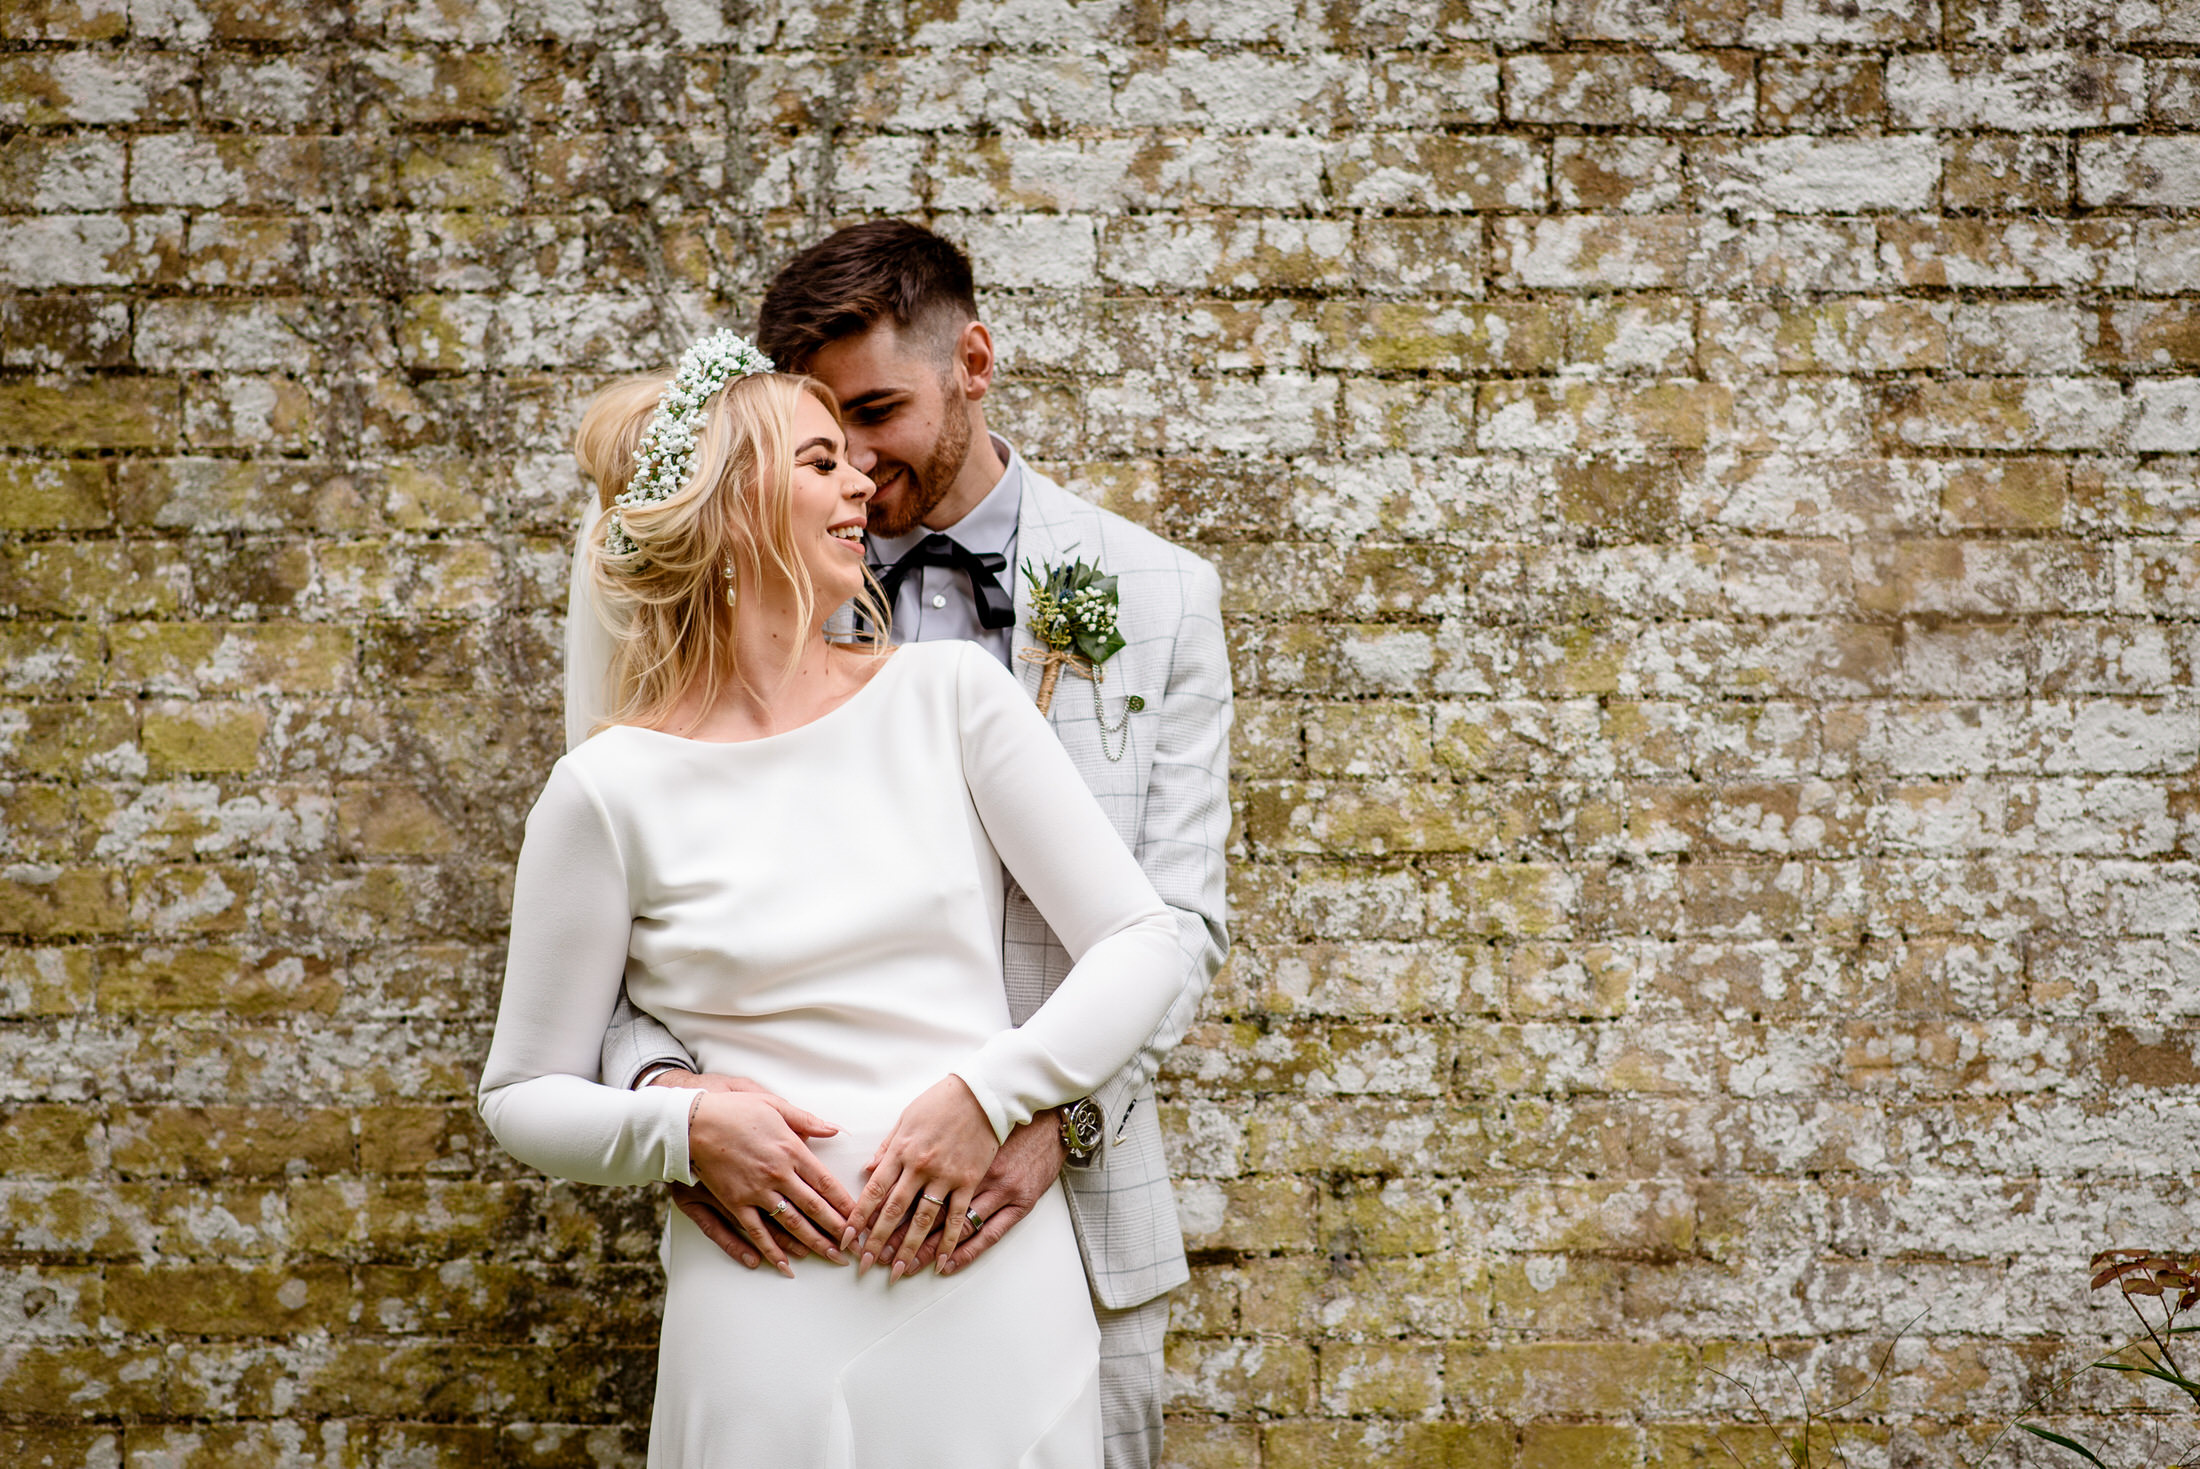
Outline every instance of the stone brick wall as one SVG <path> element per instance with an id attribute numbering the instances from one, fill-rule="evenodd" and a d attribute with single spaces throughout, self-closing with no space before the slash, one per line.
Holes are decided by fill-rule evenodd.
<path id="1" fill-rule="evenodd" d="M 0 1075 L 0 1462 L 75 1466 L 638 1464 L 658 1277 L 649 1195 L 549 1185 L 502 1160 L 472 1116 L 519 822 L 555 751 L 563 533 L 583 493 L 560 446 L 591 386 L 750 311 L 770 268 L 835 221 L 909 213 L 969 242 L 1007 358 L 998 425 L 1062 476 L 1224 567 L 1239 685 L 1235 957 L 1166 1084 L 1196 1265 L 1173 1335 L 1173 1463 L 1546 1469 L 1709 1463 L 1753 1386 L 1782 1418 L 1797 1404 L 1764 1339 L 1825 1399 L 1854 1393 L 1906 1322 L 1889 1386 L 1847 1410 L 1865 1463 L 1952 1465 L 2118 1325 L 2084 1290 L 2084 1258 L 2107 1243 L 2192 1243 L 2200 1133 L 2200 547 L 2200 7 L 2188 0 L 883 0 L 815 6 L 707 0 L 10 0 L 0 11 Z"/>

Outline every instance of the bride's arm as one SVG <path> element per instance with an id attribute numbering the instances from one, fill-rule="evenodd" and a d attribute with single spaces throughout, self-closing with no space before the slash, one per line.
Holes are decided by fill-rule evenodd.
<path id="1" fill-rule="evenodd" d="M 1182 990 L 1184 962 L 1174 918 L 1100 809 L 1064 749 L 1011 674 L 973 647 L 960 660 L 964 774 L 975 805 L 995 848 L 1075 962 L 1057 990 L 1023 1026 L 996 1035 L 954 1072 L 969 1086 L 999 1138 L 1040 1110 L 1093 1093 L 1143 1047 Z"/>
<path id="2" fill-rule="evenodd" d="M 602 1037 L 624 974 L 631 916 L 624 865 L 602 810 L 571 762 L 560 762 L 531 812 L 516 871 L 510 949 L 498 1019 L 479 1090 L 479 1109 L 492 1134 L 516 1158 L 554 1176 L 593 1183 L 691 1182 L 687 1122 L 695 1093 L 654 1088 L 626 1092 L 596 1083 Z"/>
<path id="3" fill-rule="evenodd" d="M 1076 772 L 1060 743 L 1012 677 L 975 644 L 962 647 L 957 672 L 963 776 L 987 835 L 1075 962 L 1057 989 L 1023 1025 L 997 1033 L 906 1108 L 873 1159 L 870 1177 L 850 1214 L 842 1243 L 850 1247 L 867 1229 L 861 1264 L 872 1263 L 907 1216 L 894 1275 L 913 1270 L 924 1239 L 941 1223 L 938 1268 L 950 1273 L 975 1193 L 1000 1142 L 1036 1112 L 1094 1092 L 1144 1045 L 1182 989 L 1183 961 L 1174 920 Z"/>

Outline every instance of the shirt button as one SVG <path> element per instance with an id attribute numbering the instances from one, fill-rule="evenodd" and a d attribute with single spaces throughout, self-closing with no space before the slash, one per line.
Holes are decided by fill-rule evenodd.
<path id="1" fill-rule="evenodd" d="M 936 609 L 944 608 L 947 600 L 943 594 L 935 594 L 931 600 L 931 606 Z"/>

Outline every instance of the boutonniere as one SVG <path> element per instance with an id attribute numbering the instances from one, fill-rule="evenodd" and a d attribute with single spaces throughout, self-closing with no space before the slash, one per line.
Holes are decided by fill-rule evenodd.
<path id="1" fill-rule="evenodd" d="M 1103 664 L 1127 644 L 1119 630 L 1120 597 L 1117 578 L 1080 560 L 1037 567 L 1027 559 L 1022 569 L 1031 591 L 1031 611 L 1027 626 L 1043 647 L 1024 650 L 1020 658 L 1041 665 L 1041 679 L 1035 702 L 1041 714 L 1049 713 L 1060 674 L 1065 668 L 1091 682 L 1096 719 L 1101 723 L 1103 752 L 1111 761 L 1120 759 L 1128 736 L 1111 750 L 1107 738 L 1126 730 L 1129 714 L 1143 708 L 1144 700 L 1136 695 L 1127 701 L 1124 717 L 1112 726 L 1106 720 L 1099 690 L 1104 677 Z"/>

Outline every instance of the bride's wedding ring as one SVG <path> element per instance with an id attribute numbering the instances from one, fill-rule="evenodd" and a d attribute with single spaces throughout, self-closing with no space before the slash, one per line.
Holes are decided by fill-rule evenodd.
<path id="1" fill-rule="evenodd" d="M 937 1206 L 944 1207 L 946 1200 L 920 1192 L 920 1198 Z"/>

